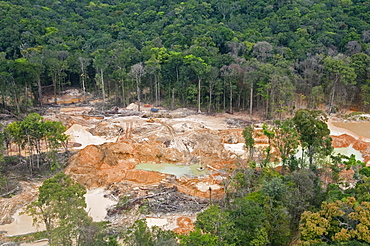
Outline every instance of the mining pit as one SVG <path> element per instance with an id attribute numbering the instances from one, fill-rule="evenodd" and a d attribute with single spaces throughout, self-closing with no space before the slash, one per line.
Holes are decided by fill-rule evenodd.
<path id="1" fill-rule="evenodd" d="M 87 200 L 88 210 L 95 221 L 108 220 L 114 225 L 129 224 L 138 219 L 146 219 L 149 226 L 155 225 L 181 233 L 186 233 L 192 229 L 196 214 L 204 209 L 215 199 L 221 199 L 224 194 L 222 181 L 227 178 L 231 169 L 238 163 L 244 163 L 248 156 L 245 150 L 242 129 L 251 123 L 248 115 L 242 113 L 206 115 L 187 109 L 180 109 L 169 111 L 161 108 L 156 112 L 152 112 L 149 107 L 143 107 L 142 112 L 136 112 L 134 103 L 126 108 L 117 108 L 107 111 L 98 111 L 93 105 L 74 107 L 54 107 L 47 110 L 44 119 L 62 121 L 68 128 L 66 132 L 70 137 L 69 148 L 76 153 L 70 157 L 70 163 L 64 172 L 88 188 Z M 370 141 L 369 137 L 370 127 L 369 122 L 356 122 L 356 130 L 360 125 L 361 132 L 354 130 L 353 123 L 331 118 L 328 124 L 333 138 L 333 148 L 351 148 L 359 153 L 367 164 L 370 165 Z M 9 230 L 9 226 L 19 223 L 19 212 L 26 205 L 37 198 L 39 183 L 21 181 L 22 191 L 10 198 L 0 198 L 1 209 L 0 214 L 0 231 L 7 231 L 10 236 L 31 232 Z M 267 142 L 265 137 L 260 137 L 256 140 L 257 146 L 265 146 Z M 134 212 L 144 208 L 148 211 Z M 33 227 L 31 231 L 38 230 Z"/>

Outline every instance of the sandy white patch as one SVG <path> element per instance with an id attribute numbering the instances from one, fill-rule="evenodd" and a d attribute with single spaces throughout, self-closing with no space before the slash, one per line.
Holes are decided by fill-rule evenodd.
<path id="1" fill-rule="evenodd" d="M 235 144 L 224 144 L 225 149 L 241 157 L 245 157 L 246 154 L 245 145 L 244 143 L 239 143 Z"/>
<path id="2" fill-rule="evenodd" d="M 22 243 L 19 245 L 24 246 L 45 246 L 49 245 L 48 242 L 48 240 L 46 239 L 42 239 L 44 240 L 35 241 L 37 242 L 27 243 Z"/>
<path id="3" fill-rule="evenodd" d="M 110 199 L 106 197 L 103 196 L 107 194 L 108 193 L 104 191 L 104 188 L 97 188 L 99 189 L 90 190 L 85 194 L 86 204 L 87 202 L 87 207 L 86 209 L 89 214 L 90 218 L 91 216 L 95 222 L 103 221 L 107 214 L 107 210 L 106 209 L 110 206 L 115 205 L 117 202 Z"/>
<path id="4" fill-rule="evenodd" d="M 148 227 L 152 227 L 155 226 L 161 227 L 165 226 L 168 222 L 168 220 L 164 218 L 146 218 L 146 222 Z"/>
<path id="5" fill-rule="evenodd" d="M 9 224 L 1 225 L 0 227 L 0 231 L 4 231 L 10 236 L 21 235 L 31 233 L 33 232 L 45 230 L 45 228 L 44 224 L 40 224 L 39 228 L 38 226 L 33 225 L 33 218 L 30 216 L 26 214 L 22 214 L 23 210 L 24 209 L 19 209 L 15 214 L 13 217 L 13 222 Z"/>
<path id="6" fill-rule="evenodd" d="M 221 186 L 216 184 L 212 184 L 212 185 L 208 183 L 200 182 L 196 184 L 197 189 L 202 192 L 205 192 L 209 190 L 210 187 L 212 190 L 216 190 L 221 189 Z"/>
<path id="7" fill-rule="evenodd" d="M 88 145 L 99 145 L 104 143 L 108 141 L 107 140 L 103 138 L 97 136 L 93 136 L 91 133 L 86 130 L 86 128 L 80 125 L 77 124 L 73 124 L 65 133 L 65 134 L 70 136 L 70 140 L 71 142 L 75 142 L 81 144 L 81 146 L 77 148 L 79 149 L 83 149 Z"/>

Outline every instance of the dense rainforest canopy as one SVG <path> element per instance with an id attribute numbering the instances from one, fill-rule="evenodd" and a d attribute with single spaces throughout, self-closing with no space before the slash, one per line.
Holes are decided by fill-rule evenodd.
<path id="1" fill-rule="evenodd" d="M 124 106 L 141 98 L 148 102 L 165 106 L 197 106 L 201 109 L 210 111 L 221 110 L 262 110 L 266 117 L 273 117 L 290 107 L 304 104 L 314 108 L 320 105 L 326 105 L 332 113 L 340 107 L 356 104 L 364 109 L 369 104 L 370 2 L 365 0 L 313 0 L 275 1 L 267 0 L 231 1 L 199 0 L 179 1 L 108 0 L 102 1 L 10 0 L 0 2 L 0 85 L 3 107 L 12 106 L 18 111 L 30 104 L 41 103 L 41 99 L 46 91 L 56 94 L 68 86 L 79 87 L 84 91 L 93 92 L 104 99 L 113 99 L 114 103 Z M 12 101 L 6 99 L 10 96 Z"/>

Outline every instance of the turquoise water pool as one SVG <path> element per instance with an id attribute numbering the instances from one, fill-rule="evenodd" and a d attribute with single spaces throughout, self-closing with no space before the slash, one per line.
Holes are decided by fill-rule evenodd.
<path id="1" fill-rule="evenodd" d="M 178 178 L 185 176 L 197 177 L 200 176 L 207 175 L 209 171 L 206 169 L 202 170 L 198 170 L 199 166 L 201 165 L 197 164 L 187 166 L 183 166 L 174 164 L 166 163 L 141 163 L 136 165 L 135 169 L 151 171 L 154 171 L 162 173 L 175 175 Z"/>

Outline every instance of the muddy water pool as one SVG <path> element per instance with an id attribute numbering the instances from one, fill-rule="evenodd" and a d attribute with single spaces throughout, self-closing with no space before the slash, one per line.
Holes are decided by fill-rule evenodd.
<path id="1" fill-rule="evenodd" d="M 106 208 L 117 203 L 115 201 L 105 197 L 104 196 L 106 193 L 103 188 L 97 188 L 99 189 L 89 190 L 85 196 L 87 207 L 86 209 L 90 217 L 92 217 L 94 221 L 98 222 L 99 221 L 103 221 L 107 213 Z M 13 217 L 13 222 L 9 224 L 0 225 L 0 231 L 5 231 L 7 234 L 12 236 L 17 235 L 21 235 L 43 230 L 45 230 L 43 223 L 38 227 L 34 226 L 32 217 L 31 217 L 26 214 L 22 214 L 24 208 L 18 210 Z"/>
<path id="2" fill-rule="evenodd" d="M 26 234 L 38 231 L 46 230 L 43 224 L 38 227 L 34 226 L 32 217 L 22 213 L 24 209 L 21 209 L 17 211 L 13 217 L 13 222 L 9 224 L 1 225 L 0 226 L 0 231 L 4 231 L 10 236 Z"/>
<path id="3" fill-rule="evenodd" d="M 352 147 L 352 145 L 348 146 L 350 147 L 340 148 L 334 148 L 334 152 L 333 155 L 335 155 L 340 154 L 345 155 L 349 157 L 353 154 L 357 160 L 363 161 L 364 159 L 360 151 L 357 150 Z M 302 150 L 300 147 L 295 155 L 296 158 L 302 158 Z M 308 161 L 308 157 L 303 156 L 305 157 Z"/>
<path id="4" fill-rule="evenodd" d="M 166 163 L 140 163 L 136 165 L 135 169 L 151 171 L 154 171 L 162 173 L 176 175 L 177 178 L 179 178 L 186 175 L 188 176 L 195 177 L 200 176 L 207 175 L 209 171 L 205 169 L 203 170 L 198 170 L 201 166 L 198 164 L 186 166 L 182 166 L 174 164 Z"/>
<path id="5" fill-rule="evenodd" d="M 346 130 L 348 130 L 354 133 L 355 135 L 364 137 L 370 139 L 370 122 L 332 122 L 330 123 L 336 127 L 342 128 Z"/>
<path id="6" fill-rule="evenodd" d="M 89 190 L 85 196 L 86 201 L 87 205 L 87 209 L 86 209 L 90 217 L 92 217 L 95 222 L 103 221 L 107 213 L 107 208 L 116 204 L 118 202 L 104 196 L 109 193 L 105 192 L 104 188 L 98 188 L 93 190 Z"/>

